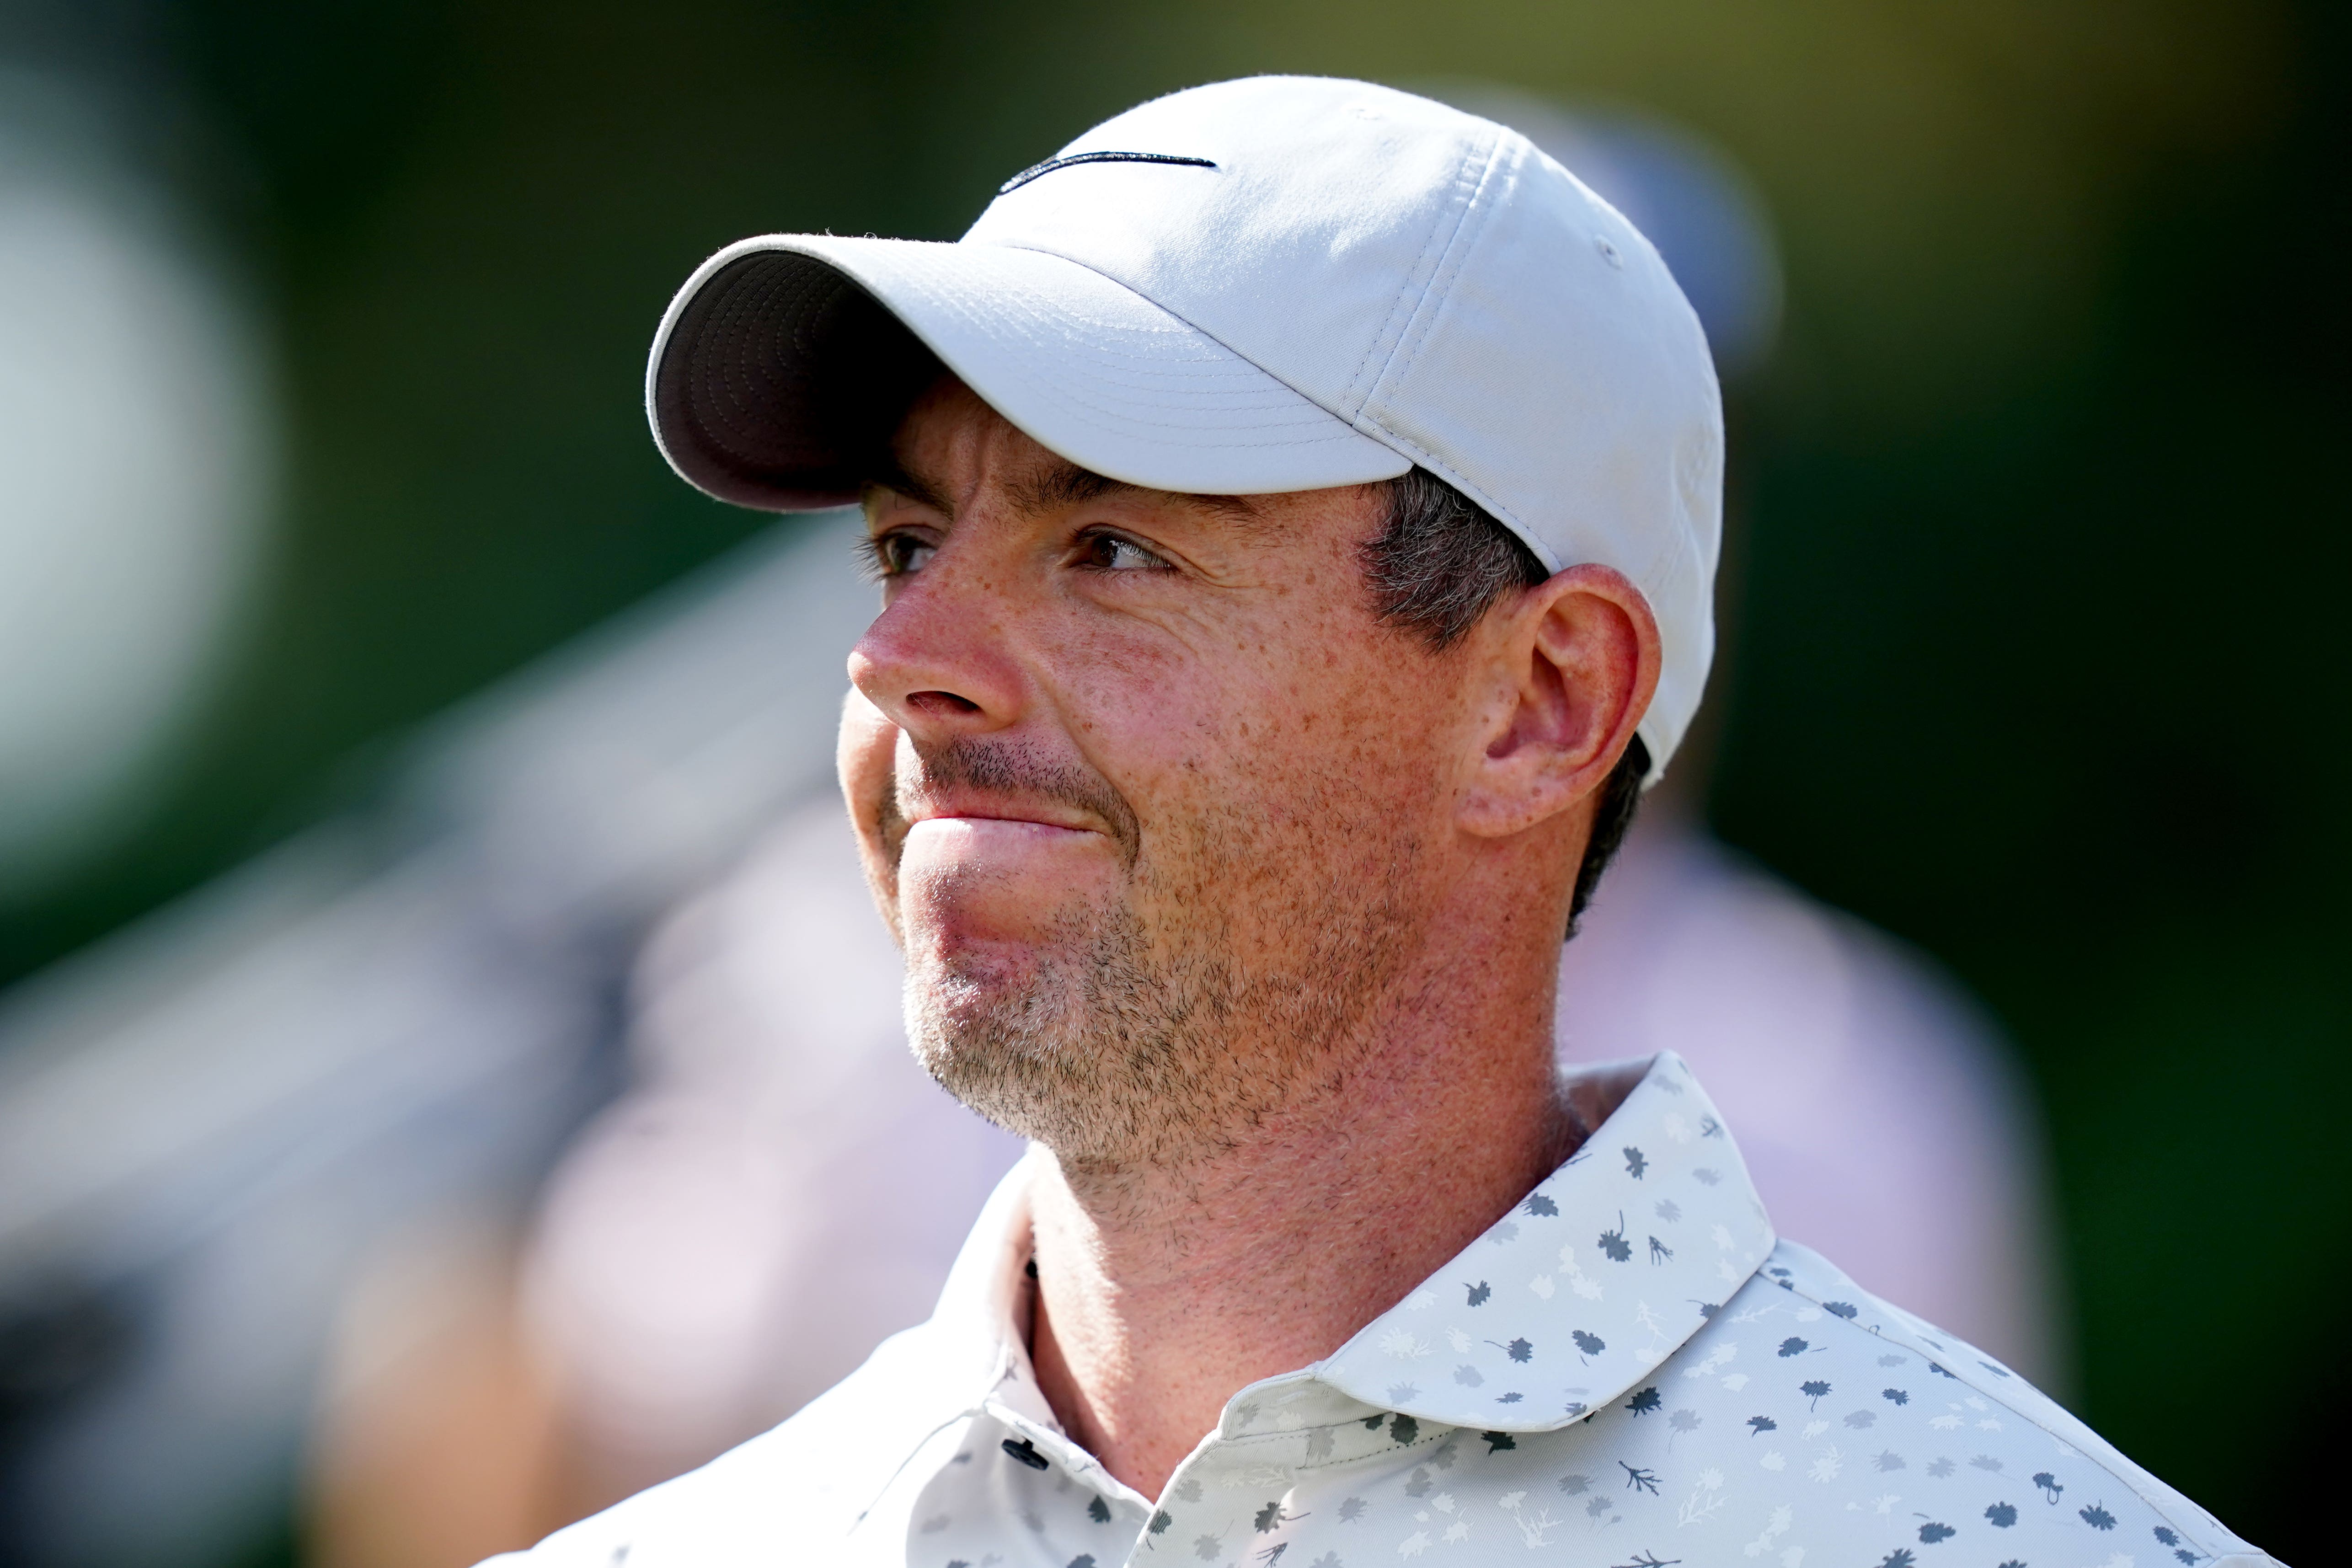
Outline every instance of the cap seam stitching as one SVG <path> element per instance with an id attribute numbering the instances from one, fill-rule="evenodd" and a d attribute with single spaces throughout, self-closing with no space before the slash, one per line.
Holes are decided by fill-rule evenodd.
<path id="1" fill-rule="evenodd" d="M 1444 258 L 1473 215 L 1504 132 L 1499 130 L 1483 150 L 1482 166 L 1449 230 L 1443 211 L 1407 273 L 1380 328 L 1366 348 L 1347 385 L 1350 423 L 1360 422 L 1373 395 L 1385 381 L 1396 353 L 1410 332 L 1414 315 L 1434 288 L 1444 268 Z M 1444 236 L 1445 248 L 1440 251 L 1437 267 L 1414 298 L 1413 281 Z M 1461 189 L 1472 159 L 1466 155 L 1457 166 L 1451 183 L 1454 191 Z M 1373 357 L 1385 344 L 1389 345 L 1387 357 L 1367 381 L 1366 374 Z M 1402 324 L 1397 324 L 1400 311 L 1404 312 Z"/>
<path id="2" fill-rule="evenodd" d="M 1450 464 L 1437 458 L 1423 444 L 1399 433 L 1370 411 L 1374 395 L 1412 366 L 1418 354 L 1418 338 L 1424 341 L 1443 303 L 1443 297 L 1423 314 L 1417 334 L 1412 320 L 1360 404 L 1354 422 L 1358 429 L 1405 452 L 1502 521 L 1532 550 L 1549 571 L 1558 572 L 1569 563 L 1521 517 Z M 1482 226 L 1491 214 L 1491 207 L 1481 211 L 1477 199 L 1495 174 L 1507 131 L 1499 129 L 1448 251 L 1454 266 L 1444 278 L 1444 290 L 1449 292 L 1475 242 L 1475 232 L 1465 234 L 1475 211 Z M 1424 305 L 1442 293 L 1435 277 L 1422 296 Z"/>
<path id="3" fill-rule="evenodd" d="M 1387 361 L 1366 396 L 1363 406 L 1368 409 L 1375 394 L 1410 371 L 1428 338 L 1484 227 L 1494 216 L 1495 204 L 1480 202 L 1489 184 L 1495 179 L 1509 132 L 1499 131 L 1447 249 L 1423 294 L 1417 311 L 1407 322 Z"/>

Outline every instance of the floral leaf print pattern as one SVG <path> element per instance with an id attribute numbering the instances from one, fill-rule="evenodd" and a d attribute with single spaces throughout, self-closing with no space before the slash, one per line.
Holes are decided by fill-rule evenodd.
<path id="1" fill-rule="evenodd" d="M 1988 1521 L 1997 1528 L 2003 1529 L 2012 1528 L 2018 1521 L 2018 1510 L 2012 1505 L 2003 1501 L 1988 1507 L 1983 1513 Z"/>
<path id="2" fill-rule="evenodd" d="M 1342 1501 L 1338 1510 L 1339 1520 L 1344 1523 L 1352 1523 L 1365 1513 L 1369 1506 L 1361 1498 L 1351 1496 Z"/>
<path id="3" fill-rule="evenodd" d="M 1801 1390 L 1812 1403 L 1811 1407 L 1816 1407 L 1820 1399 L 1828 1395 L 1832 1391 L 1832 1385 L 1829 1382 L 1821 1380 L 1809 1380 L 1800 1385 Z"/>
<path id="4" fill-rule="evenodd" d="M 1955 1528 L 1944 1523 L 1931 1521 L 1921 1525 L 1918 1530 L 1918 1538 L 1922 1544 L 1937 1544 L 1958 1533 Z"/>
<path id="5" fill-rule="evenodd" d="M 1606 1349 L 1606 1342 L 1599 1336 L 1581 1330 L 1571 1331 L 1571 1338 L 1582 1359 L 1601 1354 Z"/>
<path id="6" fill-rule="evenodd" d="M 1628 1146 L 1622 1150 L 1628 1174 L 1637 1180 L 1643 1179 L 1648 1167 L 1648 1162 L 1639 1147 Z"/>
<path id="7" fill-rule="evenodd" d="M 1910 1396 L 1906 1392 L 1899 1388 L 1890 1387 L 1882 1391 L 1882 1397 L 1898 1407 L 1908 1405 Z"/>
<path id="8" fill-rule="evenodd" d="M 2047 1501 L 2053 1506 L 2057 1504 L 2064 1489 L 2049 1471 L 2036 1472 L 2032 1478 L 2032 1484 L 2043 1493 Z"/>
<path id="9" fill-rule="evenodd" d="M 1637 1416 L 1654 1413 L 1663 1406 L 1663 1398 L 1657 1387 L 1654 1385 L 1640 1390 L 1629 1400 L 1625 1408 Z"/>
<path id="10" fill-rule="evenodd" d="M 2079 1510 L 2079 1517 L 2093 1529 L 2103 1531 L 2113 1531 L 2116 1527 L 2116 1521 L 2114 1516 L 2100 1504 L 2094 1504 Z"/>
<path id="11" fill-rule="evenodd" d="M 1612 1261 L 1622 1263 L 1629 1261 L 1632 1256 L 1632 1249 L 1624 1236 L 1624 1220 L 1621 1211 L 1616 1227 L 1601 1233 L 1597 1244 L 1606 1257 Z"/>
<path id="12" fill-rule="evenodd" d="M 1555 1217 L 1559 1212 L 1555 1200 L 1538 1191 L 1531 1195 L 1523 1204 L 1523 1211 L 1531 1216 L 1539 1217 Z"/>
<path id="13" fill-rule="evenodd" d="M 1658 1476 L 1650 1469 L 1634 1467 L 1621 1460 L 1618 1465 L 1627 1472 L 1627 1487 L 1654 1496 L 1658 1494 Z"/>
<path id="14" fill-rule="evenodd" d="M 1810 1348 L 1808 1341 L 1801 1337 L 1792 1336 L 1781 1342 L 1778 1349 L 1778 1356 L 1784 1358 L 1792 1357 L 1803 1353 Z"/>
<path id="15" fill-rule="evenodd" d="M 1099 1495 L 1090 1500 L 1087 1511 L 1089 1518 L 1097 1523 L 1108 1523 L 1112 1516 L 1108 1504 Z"/>
<path id="16" fill-rule="evenodd" d="M 1488 1283 L 1482 1279 L 1477 1284 L 1466 1287 L 1466 1305 L 1473 1308 L 1483 1306 L 1491 1296 L 1491 1289 Z"/>
<path id="17" fill-rule="evenodd" d="M 1778 1422 L 1767 1415 L 1760 1415 L 1748 1417 L 1746 1424 L 1752 1429 L 1751 1436 L 1758 1436 L 1778 1429 Z"/>

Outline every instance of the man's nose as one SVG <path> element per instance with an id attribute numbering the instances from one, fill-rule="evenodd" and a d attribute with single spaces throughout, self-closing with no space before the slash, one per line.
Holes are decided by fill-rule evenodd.
<path id="1" fill-rule="evenodd" d="M 905 581 L 849 655 L 848 672 L 854 686 L 887 718 L 919 742 L 999 731 L 1018 719 L 1024 681 L 1010 650 L 1017 611 L 1003 586 L 965 564 L 951 549 L 943 549 L 922 570 Z"/>

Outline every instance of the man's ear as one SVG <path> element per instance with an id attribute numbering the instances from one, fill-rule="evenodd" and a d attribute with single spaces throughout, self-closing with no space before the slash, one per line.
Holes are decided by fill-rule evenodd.
<path id="1" fill-rule="evenodd" d="M 1654 696 L 1663 662 L 1657 624 L 1643 595 L 1613 568 L 1586 563 L 1570 568 L 1525 591 L 1517 603 L 1491 614 L 1473 636 L 1484 694 L 1480 738 L 1486 742 L 1457 814 L 1463 827 L 1478 837 L 1507 837 L 1569 810 L 1598 790 L 1632 740 Z"/>

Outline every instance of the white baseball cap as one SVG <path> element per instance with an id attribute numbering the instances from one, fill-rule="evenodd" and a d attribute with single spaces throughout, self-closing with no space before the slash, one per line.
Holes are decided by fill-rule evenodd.
<path id="1" fill-rule="evenodd" d="M 1293 491 L 1391 479 L 1419 465 L 1453 485 L 1518 535 L 1550 571 L 1592 562 L 1622 571 L 1647 597 L 1661 631 L 1664 668 L 1641 732 L 1658 777 L 1696 711 L 1713 652 L 1712 584 L 1719 545 L 1723 439 L 1719 391 L 1702 327 L 1657 253 L 1624 218 L 1517 132 L 1431 100 L 1369 83 L 1263 76 L 1184 90 L 1119 114 L 1009 181 L 965 237 L 952 244 L 816 235 L 764 235 L 727 247 L 697 269 L 667 310 L 649 358 L 646 398 L 656 443 L 680 476 L 717 498 L 773 511 L 825 508 L 856 499 L 909 402 L 942 363 L 1029 437 L 1082 468 L 1147 488 L 1210 495 Z"/>

